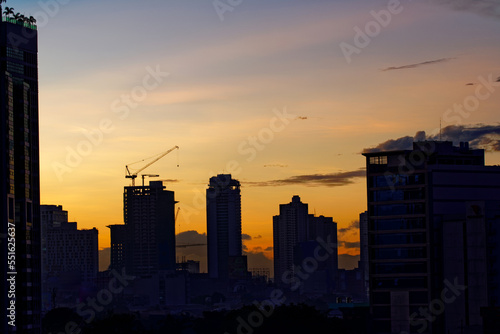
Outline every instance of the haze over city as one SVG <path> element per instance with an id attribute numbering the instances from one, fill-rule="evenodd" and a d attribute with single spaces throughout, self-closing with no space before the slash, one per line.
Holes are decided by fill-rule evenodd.
<path id="1" fill-rule="evenodd" d="M 131 182 L 125 177 L 125 165 L 161 153 L 176 145 L 180 147 L 147 169 L 147 173 L 158 174 L 179 201 L 180 212 L 176 224 L 176 233 L 191 231 L 206 233 L 205 192 L 209 178 L 219 173 L 232 173 L 242 184 L 242 225 L 247 252 L 260 253 L 272 259 L 272 216 L 278 214 L 279 203 L 287 203 L 297 194 L 316 214 L 331 217 L 339 224 L 339 254 L 359 255 L 357 230 L 349 228 L 366 208 L 365 158 L 359 153 L 391 139 L 416 136 L 421 139 L 439 139 L 440 121 L 446 140 L 460 133 L 479 148 L 487 148 L 486 164 L 500 165 L 498 113 L 500 64 L 498 6 L 476 1 L 244 1 L 230 10 L 215 7 L 212 1 L 71 1 L 46 10 L 38 2 L 15 1 L 16 10 L 28 13 L 49 13 L 39 18 L 40 145 L 41 151 L 41 203 L 63 205 L 80 228 L 99 228 L 99 248 L 109 248 L 109 230 L 104 226 L 123 223 L 123 187 Z M 479 129 L 470 133 L 450 125 Z M 479 88 L 483 98 L 472 101 Z M 461 111 L 454 106 L 471 104 Z M 380 11 L 391 14 L 380 18 Z M 391 144 L 406 144 L 404 139 Z"/>

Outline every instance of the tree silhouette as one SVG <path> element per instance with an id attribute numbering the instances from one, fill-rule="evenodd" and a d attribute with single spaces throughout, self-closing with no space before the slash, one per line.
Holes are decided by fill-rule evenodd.
<path id="1" fill-rule="evenodd" d="M 5 7 L 4 14 L 5 15 L 7 16 L 15 14 L 14 13 L 14 8 L 12 7 Z"/>

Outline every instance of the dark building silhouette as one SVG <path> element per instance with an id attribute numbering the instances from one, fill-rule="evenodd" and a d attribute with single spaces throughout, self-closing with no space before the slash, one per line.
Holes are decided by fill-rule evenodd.
<path id="1" fill-rule="evenodd" d="M 125 267 L 128 273 L 139 276 L 157 274 L 159 270 L 170 270 L 175 271 L 176 267 L 175 246 L 175 205 L 174 192 L 166 190 L 162 181 L 150 181 L 148 186 L 128 186 L 124 188 L 124 219 L 126 231 L 126 239 L 124 252 L 125 258 Z M 112 228 L 112 233 L 117 231 Z"/>
<path id="2" fill-rule="evenodd" d="M 115 269 L 121 271 L 125 266 L 125 247 L 127 235 L 126 230 L 127 232 L 126 225 L 120 224 L 116 224 L 112 225 L 108 225 L 107 227 L 110 228 L 111 243 L 110 264 L 109 269 Z"/>
<path id="3" fill-rule="evenodd" d="M 2 294 L 0 305 L 2 322 L 0 332 L 39 333 L 41 326 L 41 280 L 39 160 L 38 88 L 37 67 L 37 33 L 36 26 L 3 17 L 0 23 L 0 133 L 2 144 L 0 148 L 0 256 L 2 260 L 2 269 L 0 275 L 0 287 Z M 11 319 L 7 317 L 11 311 L 7 309 L 14 299 L 9 297 L 10 281 L 15 275 L 15 328 L 8 323 Z M 8 244 L 8 228 L 15 226 L 15 257 L 15 263 L 7 261 L 9 253 Z M 10 268 L 11 263 L 16 267 Z"/>
<path id="4" fill-rule="evenodd" d="M 241 205 L 240 182 L 232 178 L 230 174 L 221 174 L 210 178 L 208 189 L 206 190 L 207 228 L 208 273 L 211 278 L 226 279 L 231 277 L 246 276 L 246 257 L 242 255 L 241 218 Z"/>
<path id="5" fill-rule="evenodd" d="M 377 333 L 481 333 L 481 308 L 499 305 L 499 274 L 500 180 L 500 166 L 484 166 L 484 150 L 469 148 L 468 143 L 461 143 L 459 147 L 453 146 L 451 142 L 415 142 L 412 150 L 365 153 L 367 166 L 369 275 L 371 313 L 373 317 L 373 330 Z"/>
<path id="6" fill-rule="evenodd" d="M 364 297 L 366 302 L 369 297 L 369 271 L 368 248 L 368 212 L 366 211 L 359 215 L 359 222 L 360 244 L 360 260 L 358 266 L 362 276 L 363 283 Z"/>
<path id="7" fill-rule="evenodd" d="M 74 307 L 77 300 L 82 301 L 83 291 L 88 291 L 95 286 L 99 269 L 98 260 L 98 232 L 97 228 L 78 230 L 76 222 L 68 222 L 68 214 L 61 206 L 51 205 L 41 205 L 42 256 L 42 308 L 44 312 L 57 307 Z"/>
<path id="8" fill-rule="evenodd" d="M 273 240 L 274 262 L 274 272 L 275 282 L 278 286 L 283 284 L 283 275 L 288 272 L 293 272 L 294 268 L 294 249 L 299 242 L 304 242 L 308 240 L 307 236 L 308 204 L 302 203 L 299 196 L 293 196 L 292 201 L 288 204 L 280 204 L 280 214 L 273 217 Z"/>
<path id="9" fill-rule="evenodd" d="M 306 294 L 319 294 L 334 291 L 336 287 L 338 264 L 337 229 L 337 225 L 331 217 L 308 215 L 308 204 L 302 203 L 299 196 L 293 196 L 290 204 L 280 204 L 280 215 L 273 216 L 274 272 L 276 285 L 286 287 L 294 286 L 295 282 L 300 281 L 300 289 L 293 289 Z M 322 246 L 325 242 L 336 245 L 329 253 L 323 254 Z M 307 271 L 307 279 L 302 278 L 292 279 L 297 275 L 296 270 Z M 310 263 L 307 259 L 314 259 L 314 270 L 309 269 Z M 318 258 L 318 254 L 325 255 Z M 321 253 L 317 252 L 322 249 Z"/>

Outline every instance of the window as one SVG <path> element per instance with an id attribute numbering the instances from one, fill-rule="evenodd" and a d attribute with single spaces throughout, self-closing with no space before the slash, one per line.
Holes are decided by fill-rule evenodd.
<path id="1" fill-rule="evenodd" d="M 369 162 L 372 166 L 374 164 L 377 165 L 387 165 L 387 156 L 373 156 L 375 157 L 370 157 Z"/>

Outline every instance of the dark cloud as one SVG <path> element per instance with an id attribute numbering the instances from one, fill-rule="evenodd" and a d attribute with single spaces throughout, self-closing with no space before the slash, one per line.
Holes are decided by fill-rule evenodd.
<path id="1" fill-rule="evenodd" d="M 344 228 L 337 229 L 339 234 L 344 234 L 351 231 L 356 231 L 356 233 L 359 229 L 359 220 L 355 220 L 357 221 L 352 221 L 348 227 Z"/>
<path id="2" fill-rule="evenodd" d="M 295 119 L 300 120 L 306 120 L 309 118 L 305 116 L 299 116 Z"/>
<path id="3" fill-rule="evenodd" d="M 248 182 L 245 184 L 252 186 L 266 187 L 267 186 L 281 186 L 302 184 L 308 186 L 323 186 L 332 187 L 348 185 L 353 183 L 355 178 L 361 178 L 365 177 L 365 168 L 358 169 L 360 170 L 335 173 L 303 175 L 293 176 L 285 179 L 255 182 Z"/>
<path id="4" fill-rule="evenodd" d="M 419 63 L 412 64 L 400 66 L 396 66 L 388 67 L 381 70 L 383 71 L 400 70 L 404 69 L 408 69 L 415 68 L 421 66 L 430 65 L 438 63 L 446 62 L 451 60 L 455 58 L 441 58 L 439 59 L 426 61 Z"/>
<path id="5" fill-rule="evenodd" d="M 496 81 L 496 82 L 500 82 L 500 77 L 498 77 Z"/>
<path id="6" fill-rule="evenodd" d="M 242 236 L 242 240 L 252 240 L 252 237 L 250 235 L 242 233 L 241 238 Z"/>
<path id="7" fill-rule="evenodd" d="M 339 241 L 339 246 L 344 246 L 342 247 L 351 249 L 349 248 L 359 249 L 360 245 L 360 242 L 355 242 Z"/>
<path id="8" fill-rule="evenodd" d="M 176 250 L 176 255 L 179 259 L 184 257 L 188 260 L 200 261 L 200 272 L 207 272 L 207 236 L 205 233 L 201 234 L 193 230 L 182 232 L 176 235 L 176 245 L 201 245 L 199 246 L 177 247 Z"/>
<path id="9" fill-rule="evenodd" d="M 340 269 L 352 270 L 353 269 L 358 267 L 359 255 L 339 254 L 338 257 L 338 265 Z"/>
<path id="10" fill-rule="evenodd" d="M 274 248 L 272 247 L 268 247 L 263 251 L 273 251 Z"/>
<path id="11" fill-rule="evenodd" d="M 260 239 L 263 237 L 260 235 L 258 235 L 253 238 L 255 239 Z"/>
<path id="12" fill-rule="evenodd" d="M 500 0 L 431 0 L 431 2 L 441 5 L 445 5 L 452 8 L 456 10 L 473 12 L 481 15 L 496 18 L 500 18 Z"/>
<path id="13" fill-rule="evenodd" d="M 500 124 L 496 125 L 487 125 L 479 124 L 474 126 L 452 125 L 446 127 L 441 130 L 441 134 L 427 135 L 424 131 L 420 131 L 413 137 L 407 136 L 396 139 L 387 140 L 373 148 L 364 149 L 364 153 L 371 153 L 383 151 L 400 150 L 408 150 L 412 149 L 414 141 L 433 140 L 443 140 L 451 141 L 456 145 L 460 142 L 469 142 L 470 148 L 481 148 L 490 151 L 500 151 Z"/>
<path id="14" fill-rule="evenodd" d="M 269 269 L 271 276 L 274 276 L 274 273 L 273 260 L 272 260 L 265 256 L 265 254 L 261 251 L 262 249 L 261 247 L 257 247 L 252 250 L 253 251 L 247 252 L 243 252 L 245 253 L 243 254 L 247 256 L 247 261 L 248 269 L 250 270 L 254 268 L 265 268 Z"/>
<path id="15" fill-rule="evenodd" d="M 266 167 L 278 167 L 283 168 L 288 167 L 288 165 L 280 164 L 267 164 L 263 166 Z"/>
<path id="16" fill-rule="evenodd" d="M 244 244 L 242 244 L 242 246 L 243 252 L 247 252 L 248 251 L 248 247 Z"/>

